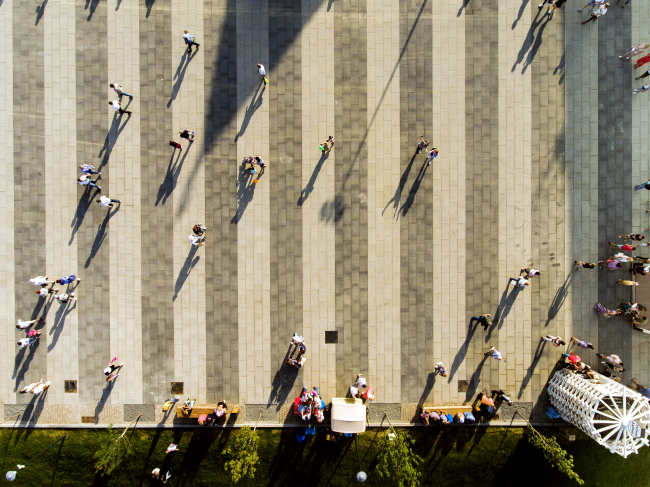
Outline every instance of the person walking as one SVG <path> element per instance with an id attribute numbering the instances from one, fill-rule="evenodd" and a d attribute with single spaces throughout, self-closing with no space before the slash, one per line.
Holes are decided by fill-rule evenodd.
<path id="1" fill-rule="evenodd" d="M 57 292 L 59 290 L 50 288 L 43 287 L 38 291 L 35 292 L 40 296 L 38 297 L 47 297 L 50 295 L 48 294 L 53 294 Z"/>
<path id="2" fill-rule="evenodd" d="M 69 284 L 75 281 L 75 280 L 80 282 L 82 280 L 81 279 L 74 275 L 69 275 L 71 276 L 64 276 L 59 279 L 58 278 L 55 282 L 58 284 Z"/>
<path id="3" fill-rule="evenodd" d="M 19 319 L 17 321 L 16 329 L 21 330 L 25 329 L 38 322 L 41 321 L 41 317 L 36 319 L 28 321 L 23 321 Z"/>
<path id="4" fill-rule="evenodd" d="M 118 100 L 113 100 L 112 102 L 108 102 L 109 105 L 117 112 L 121 114 L 125 113 L 130 115 L 133 112 L 126 110 L 122 109 L 121 104 Z"/>
<path id="5" fill-rule="evenodd" d="M 586 349 L 588 348 L 593 350 L 594 348 L 593 344 L 590 342 L 586 342 L 578 339 L 574 337 L 571 337 L 571 342 L 575 342 L 575 343 L 578 347 Z"/>
<path id="6" fill-rule="evenodd" d="M 187 130 L 179 130 L 180 137 L 186 139 L 191 142 L 195 141 L 194 140 L 195 132 L 190 132 L 190 131 L 186 129 Z"/>
<path id="7" fill-rule="evenodd" d="M 95 200 L 103 206 L 109 208 L 113 208 L 113 203 L 116 203 L 121 204 L 121 201 L 116 199 L 112 199 L 104 195 L 101 195 L 100 197 Z"/>
<path id="8" fill-rule="evenodd" d="M 301 336 L 300 336 L 295 332 L 290 343 L 290 345 L 296 344 L 294 345 L 299 345 L 302 343 L 304 343 L 304 338 Z"/>
<path id="9" fill-rule="evenodd" d="M 635 80 L 638 80 L 650 76 L 650 70 L 648 70 L 638 77 L 635 78 Z"/>
<path id="10" fill-rule="evenodd" d="M 637 61 L 635 63 L 635 69 L 637 69 L 646 64 L 649 62 L 650 62 L 650 54 L 649 54 L 637 59 Z"/>
<path id="11" fill-rule="evenodd" d="M 200 246 L 204 245 L 205 240 L 205 236 L 191 235 L 190 234 L 189 239 L 191 245 L 196 246 Z"/>
<path id="12" fill-rule="evenodd" d="M 169 145 L 175 148 L 176 149 L 182 149 L 182 148 L 181 144 L 172 139 L 171 141 L 170 139 Z"/>
<path id="13" fill-rule="evenodd" d="M 649 89 L 650 91 L 650 84 L 647 84 L 635 89 L 634 89 L 632 93 L 633 95 L 638 93 L 647 92 Z"/>
<path id="14" fill-rule="evenodd" d="M 94 180 L 88 175 L 84 175 L 80 177 L 79 176 L 78 181 L 79 185 L 93 187 L 98 189 L 101 190 L 101 187 L 96 184 L 96 180 Z"/>
<path id="15" fill-rule="evenodd" d="M 124 363 L 118 364 L 120 365 L 115 365 L 115 361 L 116 362 L 118 358 L 116 355 L 109 363 L 106 368 L 102 369 L 105 376 L 109 376 L 114 372 L 124 366 Z"/>
<path id="16" fill-rule="evenodd" d="M 604 360 L 613 365 L 618 365 L 623 366 L 624 364 L 618 355 L 614 354 L 606 355 L 600 353 L 596 353 L 597 357 L 604 359 Z"/>
<path id="17" fill-rule="evenodd" d="M 619 238 L 621 238 L 625 240 L 625 241 L 629 240 L 636 241 L 641 241 L 645 239 L 645 236 L 641 234 L 628 234 L 624 235 L 619 235 Z"/>
<path id="18" fill-rule="evenodd" d="M 32 337 L 24 338 L 19 340 L 18 343 L 19 348 L 25 348 L 37 342 L 40 338 L 39 336 L 34 336 Z"/>
<path id="19" fill-rule="evenodd" d="M 643 189 L 650 190 L 650 180 L 646 182 L 636 185 L 634 189 L 637 190 Z"/>
<path id="20" fill-rule="evenodd" d="M 258 73 L 260 74 L 261 78 L 265 84 L 268 84 L 268 80 L 266 76 L 266 72 L 264 67 L 263 65 L 258 63 L 257 65 Z"/>
<path id="21" fill-rule="evenodd" d="M 624 57 L 629 60 L 631 57 L 636 56 L 641 54 L 650 47 L 650 43 L 644 43 L 632 47 L 625 53 L 624 54 L 619 56 L 619 59 L 622 59 Z"/>
<path id="22" fill-rule="evenodd" d="M 565 4 L 567 0 L 556 0 L 551 9 L 550 7 L 549 10 L 547 13 L 548 14 L 553 14 L 554 11 L 559 8 L 562 8 L 564 4 Z"/>
<path id="23" fill-rule="evenodd" d="M 61 304 L 65 304 L 69 302 L 71 300 L 75 300 L 76 298 L 74 293 L 62 293 L 58 295 L 54 295 L 54 298 Z"/>
<path id="24" fill-rule="evenodd" d="M 421 154 L 424 149 L 429 145 L 429 141 L 428 140 L 424 141 L 423 135 L 420 135 L 420 141 L 418 144 L 416 148 L 415 155 L 420 154 Z"/>
<path id="25" fill-rule="evenodd" d="M 650 399 L 650 388 L 640 385 L 637 379 L 633 377 L 631 385 L 630 383 L 628 387 L 629 387 L 634 390 L 635 390 L 645 397 Z"/>
<path id="26" fill-rule="evenodd" d="M 538 5 L 538 9 L 541 10 L 545 4 L 553 5 L 554 1 L 555 0 L 543 0 L 543 2 L 542 3 Z"/>
<path id="27" fill-rule="evenodd" d="M 492 318 L 491 314 L 487 313 L 489 314 L 482 315 L 478 316 L 480 317 L 472 316 L 470 320 L 470 325 L 471 327 L 473 321 L 477 321 L 480 325 L 484 327 L 484 331 L 486 331 L 492 324 Z"/>
<path id="28" fill-rule="evenodd" d="M 592 10 L 598 6 L 600 6 L 604 4 L 605 0 L 591 0 L 583 7 L 578 9 L 577 12 L 582 12 L 585 8 L 590 7 L 591 11 Z"/>
<path id="29" fill-rule="evenodd" d="M 622 263 L 614 259 L 609 259 L 606 261 L 599 261 L 600 268 L 606 268 L 610 270 L 615 270 L 623 267 Z"/>
<path id="30" fill-rule="evenodd" d="M 42 383 L 42 379 L 36 387 L 30 391 L 32 394 L 37 395 L 49 388 L 51 381 L 45 382 L 47 383 Z"/>
<path id="31" fill-rule="evenodd" d="M 540 271 L 536 269 L 532 268 L 524 268 L 519 271 L 525 273 L 525 278 L 528 279 L 535 276 L 540 276 Z"/>
<path id="32" fill-rule="evenodd" d="M 601 5 L 594 9 L 591 13 L 591 17 L 586 21 L 582 22 L 583 25 L 590 22 L 597 20 L 600 17 L 606 14 L 608 9 L 610 5 L 609 3 L 605 3 L 604 5 Z"/>
<path id="33" fill-rule="evenodd" d="M 115 92 L 117 93 L 118 97 L 127 96 L 130 98 L 128 99 L 133 99 L 133 95 L 124 92 L 123 87 L 117 83 L 113 83 L 109 85 L 109 86 L 114 89 Z"/>
<path id="34" fill-rule="evenodd" d="M 442 362 L 438 362 L 435 367 L 434 372 L 435 374 L 439 374 L 443 377 L 447 377 L 447 370 L 443 363 Z"/>
<path id="35" fill-rule="evenodd" d="M 565 341 L 559 336 L 555 336 L 548 335 L 541 337 L 544 340 L 551 343 L 551 344 L 555 346 L 566 345 Z"/>
<path id="36" fill-rule="evenodd" d="M 498 400 L 504 401 L 509 405 L 507 406 L 512 406 L 513 402 L 509 396 L 502 390 L 498 390 L 498 391 L 493 390 L 491 394 L 496 394 L 497 401 Z"/>
<path id="37" fill-rule="evenodd" d="M 612 246 L 613 249 L 620 249 L 626 251 L 633 251 L 637 249 L 637 247 L 636 246 L 632 246 L 628 244 L 616 244 L 610 241 L 607 242 Z"/>
<path id="38" fill-rule="evenodd" d="M 196 235 L 200 236 L 204 235 L 204 234 L 207 229 L 203 224 L 199 223 L 193 226 L 193 233 Z"/>
<path id="39" fill-rule="evenodd" d="M 182 37 L 186 44 L 188 48 L 186 53 L 191 54 L 192 52 L 192 45 L 194 45 L 198 48 L 201 45 L 194 41 L 195 37 L 190 34 L 187 30 L 184 30 L 184 33 Z"/>
<path id="40" fill-rule="evenodd" d="M 637 282 L 629 280 L 624 280 L 620 279 L 616 282 L 619 284 L 627 286 L 638 286 L 639 284 L 639 282 Z"/>
<path id="41" fill-rule="evenodd" d="M 427 165 L 430 165 L 432 160 L 436 157 L 438 156 L 439 152 L 437 148 L 433 148 L 427 155 L 427 160 L 426 158 Z"/>
<path id="42" fill-rule="evenodd" d="M 34 329 L 27 332 L 27 337 L 35 337 L 40 338 L 42 332 L 43 331 Z"/>
<path id="43" fill-rule="evenodd" d="M 517 276 L 519 277 L 513 277 L 509 278 L 509 283 L 507 284 L 512 284 L 513 282 L 514 287 L 518 287 L 523 288 L 526 286 L 530 286 L 530 282 L 522 276 Z"/>
<path id="44" fill-rule="evenodd" d="M 45 286 L 48 284 L 52 284 L 55 282 L 53 281 L 49 281 L 47 276 L 38 276 L 30 279 L 29 282 L 37 286 Z"/>
<path id="45" fill-rule="evenodd" d="M 485 355 L 489 355 L 494 359 L 498 361 L 502 361 L 503 359 L 502 354 L 497 350 L 495 346 L 492 346 L 488 351 L 483 354 Z"/>
<path id="46" fill-rule="evenodd" d="M 89 175 L 98 174 L 96 175 L 101 175 L 101 173 L 94 170 L 96 168 L 95 167 L 89 164 L 84 164 L 79 166 L 79 167 L 84 174 Z"/>
<path id="47" fill-rule="evenodd" d="M 576 270 L 578 270 L 582 268 L 589 269 L 594 269 L 596 264 L 594 263 L 586 263 L 582 261 L 574 261 L 574 265 L 576 266 Z"/>

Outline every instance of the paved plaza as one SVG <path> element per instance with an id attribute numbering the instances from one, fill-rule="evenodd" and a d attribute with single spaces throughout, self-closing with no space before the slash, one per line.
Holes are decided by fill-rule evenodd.
<path id="1" fill-rule="evenodd" d="M 533 1 L 463 0 L 0 0 L 0 266 L 1 272 L 0 395 L 5 419 L 17 413 L 30 424 L 76 424 L 85 416 L 98 424 L 127 422 L 139 413 L 148 423 L 173 422 L 160 411 L 173 382 L 183 382 L 183 394 L 206 406 L 224 400 L 244 407 L 239 421 L 286 422 L 291 402 L 303 386 L 319 386 L 324 401 L 343 394 L 361 372 L 375 392 L 374 416 L 387 409 L 404 423 L 413 420 L 417 406 L 463 404 L 484 390 L 503 389 L 535 420 L 543 421 L 548 377 L 563 350 L 539 341 L 546 333 L 592 341 L 598 350 L 577 353 L 596 368 L 596 351 L 619 354 L 627 366 L 622 381 L 648 384 L 650 336 L 634 331 L 623 318 L 598 318 L 592 306 L 600 300 L 608 309 L 633 298 L 631 289 L 614 283 L 629 271 L 572 270 L 574 259 L 593 262 L 611 255 L 607 240 L 650 227 L 648 192 L 631 190 L 650 176 L 649 143 L 650 94 L 635 94 L 632 64 L 617 57 L 631 46 L 650 40 L 650 25 L 642 20 L 643 2 L 634 0 L 625 10 L 613 2 L 608 15 L 583 27 L 576 0 L 550 16 Z M 82 279 L 74 291 L 79 299 L 66 306 L 37 297 L 29 279 L 44 274 L 53 279 L 73 273 Z M 100 193 L 76 184 L 84 162 L 100 168 L 102 193 L 122 203 L 110 211 L 94 201 Z M 15 321 L 43 317 L 41 342 L 29 349 L 18 351 Z M 300 371 L 283 364 L 294 331 L 306 338 L 308 360 Z M 118 82 L 135 98 L 122 100 L 134 114 L 118 116 L 106 103 L 116 98 L 109 84 Z M 240 159 L 258 154 L 269 164 L 257 183 L 239 167 Z M 530 265 L 542 271 L 522 292 L 507 286 L 509 278 Z M 413 153 L 421 134 L 441 153 L 430 165 Z M 114 355 L 126 364 L 117 380 L 108 388 L 102 370 Z M 470 316 L 489 313 L 499 318 L 491 331 L 469 326 Z M 188 244 L 193 224 L 207 225 L 207 244 L 197 249 Z M 40 379 L 53 383 L 38 399 L 17 390 Z M 189 55 L 180 36 L 186 28 L 201 46 Z M 335 136 L 334 150 L 326 157 L 317 149 L 329 134 Z M 483 355 L 492 344 L 506 357 L 502 364 Z M 271 83 L 262 85 L 255 64 L 264 63 Z M 433 376 L 435 362 L 446 363 L 449 377 Z M 196 131 L 193 145 L 178 137 L 179 129 Z M 172 137 L 183 144 L 180 152 L 167 145 Z M 338 332 L 337 343 L 326 343 L 327 332 Z M 76 392 L 66 392 L 67 381 L 76 381 Z"/>

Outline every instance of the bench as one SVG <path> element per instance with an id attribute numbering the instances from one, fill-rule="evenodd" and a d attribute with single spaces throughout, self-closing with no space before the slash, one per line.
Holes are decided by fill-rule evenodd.
<path id="1" fill-rule="evenodd" d="M 453 416 L 459 412 L 465 413 L 466 412 L 472 412 L 472 406 L 468 405 L 469 406 L 458 406 L 436 407 L 423 407 L 421 411 L 436 412 L 443 412 L 446 414 L 450 414 Z"/>
<path id="2" fill-rule="evenodd" d="M 187 417 L 182 414 L 182 405 L 179 405 L 176 410 L 177 418 L 185 418 L 196 419 L 203 414 L 212 414 L 217 405 L 209 406 L 195 406 Z M 228 410 L 226 414 L 236 414 L 239 412 L 239 408 L 235 405 L 232 409 L 232 411 Z"/>

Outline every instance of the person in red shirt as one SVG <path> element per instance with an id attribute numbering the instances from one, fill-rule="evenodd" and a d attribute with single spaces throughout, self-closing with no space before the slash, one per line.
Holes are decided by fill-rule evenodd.
<path id="1" fill-rule="evenodd" d="M 637 249 L 637 247 L 636 246 L 632 246 L 628 244 L 616 244 L 610 241 L 607 242 L 615 249 L 619 249 L 627 251 L 633 251 Z"/>

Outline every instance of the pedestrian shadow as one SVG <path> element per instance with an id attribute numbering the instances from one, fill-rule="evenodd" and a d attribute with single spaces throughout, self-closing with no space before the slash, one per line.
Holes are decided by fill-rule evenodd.
<path id="1" fill-rule="evenodd" d="M 394 215 L 393 217 L 397 220 L 399 217 L 399 211 L 401 200 L 401 196 L 414 162 L 416 155 L 414 154 L 408 164 L 401 177 L 393 197 L 387 204 L 382 212 L 382 216 L 386 210 L 392 203 L 394 211 Z"/>
<path id="2" fill-rule="evenodd" d="M 145 0 L 145 5 L 147 9 L 147 11 L 145 17 L 148 18 L 154 5 L 156 0 Z"/>
<path id="3" fill-rule="evenodd" d="M 174 160 L 176 150 L 172 153 L 165 177 L 159 188 L 155 205 L 156 207 L 160 204 L 164 205 L 167 199 L 173 192 L 176 186 L 180 172 L 189 150 L 189 148 L 187 148 L 181 159 L 181 155 L 182 151 L 181 149 L 176 157 L 176 163 Z"/>
<path id="4" fill-rule="evenodd" d="M 310 179 L 307 184 L 301 192 L 301 194 L 296 204 L 301 207 L 314 189 L 316 181 L 324 163 L 328 158 L 330 152 L 323 152 L 321 155 L 319 160 L 311 175 Z"/>
<path id="5" fill-rule="evenodd" d="M 43 0 L 42 4 L 41 5 L 36 7 L 36 11 L 37 15 L 35 23 L 35 25 L 38 25 L 44 14 L 45 8 L 48 2 L 48 0 Z"/>
<path id="6" fill-rule="evenodd" d="M 94 420 L 95 424 L 99 424 L 99 415 L 103 410 L 107 400 L 111 393 L 115 383 L 115 381 L 111 381 L 106 384 L 103 390 L 102 395 L 96 406 L 94 414 Z"/>
<path id="7" fill-rule="evenodd" d="M 426 173 L 428 166 L 427 162 L 425 161 L 420 169 L 418 175 L 412 185 L 408 195 L 407 199 L 400 209 L 403 217 L 405 217 L 415 201 L 415 197 L 418 191 Z"/>
<path id="8" fill-rule="evenodd" d="M 29 346 L 28 349 L 19 349 L 15 359 L 14 372 L 15 383 L 13 392 L 16 392 L 19 388 L 20 383 L 23 382 L 26 371 L 27 372 L 36 352 L 40 345 L 40 340 L 37 340 L 34 344 Z"/>
<path id="9" fill-rule="evenodd" d="M 466 10 L 469 6 L 472 11 L 472 15 L 473 13 L 473 8 L 470 3 L 472 1 L 470 0 L 463 0 L 463 3 L 459 9 L 457 13 L 457 17 L 460 17 L 462 14 L 463 10 Z"/>
<path id="10" fill-rule="evenodd" d="M 478 365 L 469 382 L 468 388 L 466 394 L 465 401 L 468 402 L 472 399 L 478 389 L 478 386 L 480 383 L 482 369 L 488 357 L 487 355 L 484 355 L 482 360 Z"/>
<path id="11" fill-rule="evenodd" d="M 177 278 L 174 288 L 175 293 L 173 297 L 173 301 L 176 300 L 181 290 L 191 271 L 196 265 L 200 261 L 200 256 L 195 256 L 198 249 L 198 246 L 191 245 L 190 250 L 182 267 Z"/>
<path id="12" fill-rule="evenodd" d="M 345 211 L 345 204 L 343 198 L 340 194 L 337 194 L 334 199 L 334 200 L 326 202 L 322 205 L 320 212 L 320 218 L 328 223 L 338 223 L 342 218 Z"/>
<path id="13" fill-rule="evenodd" d="M 107 212 L 105 217 L 101 224 L 98 227 L 98 231 L 92 246 L 90 254 L 85 264 L 85 268 L 89 268 L 92 260 L 96 255 L 105 239 L 107 235 L 107 225 L 111 216 L 117 211 L 117 207 L 115 210 Z"/>
<path id="14" fill-rule="evenodd" d="M 258 86 L 251 100 L 250 104 L 246 107 L 243 121 L 239 131 L 234 138 L 234 142 L 237 142 L 238 140 L 245 132 L 255 111 L 262 106 L 263 100 L 263 94 L 265 90 L 265 85 L 263 79 Z M 262 88 L 260 93 L 260 87 Z"/>
<path id="15" fill-rule="evenodd" d="M 95 12 L 100 0 L 86 0 L 86 3 L 84 7 L 84 10 L 89 10 L 89 14 L 86 21 L 90 21 L 92 17 Z"/>
<path id="16" fill-rule="evenodd" d="M 189 54 L 185 48 L 182 56 L 173 79 L 175 80 L 170 99 L 167 104 L 167 108 L 169 108 L 178 95 L 178 93 L 183 82 L 186 70 L 190 62 L 196 54 L 198 50 L 195 50 L 193 54 Z"/>
<path id="17" fill-rule="evenodd" d="M 555 318 L 566 300 L 570 286 L 575 275 L 575 267 L 573 267 L 567 276 L 564 283 L 558 289 L 554 298 L 549 308 L 547 320 L 543 326 L 547 327 L 551 321 Z"/>
<path id="18" fill-rule="evenodd" d="M 97 188 L 92 188 L 85 186 L 72 221 L 71 223 L 72 233 L 69 241 L 69 245 L 73 244 L 74 238 L 80 227 L 84 219 L 86 213 L 92 202 L 94 196 L 101 191 Z"/>
<path id="19" fill-rule="evenodd" d="M 121 4 L 122 0 L 117 0 L 116 4 L 115 11 L 118 11 L 120 6 L 121 6 Z"/>
<path id="20" fill-rule="evenodd" d="M 522 4 L 519 9 L 517 18 L 514 21 L 511 27 L 512 31 L 513 30 L 515 29 L 518 22 L 521 18 L 528 4 L 529 0 L 523 0 Z"/>
<path id="21" fill-rule="evenodd" d="M 116 142 L 131 116 L 129 113 L 121 126 L 120 125 L 123 115 L 116 112 L 113 117 L 112 123 L 108 131 L 103 145 L 97 157 L 102 160 L 101 161 L 97 170 L 100 173 L 102 169 L 108 162 L 111 154 Z M 126 105 L 124 108 L 126 109 L 130 103 L 130 98 Z"/>
<path id="22" fill-rule="evenodd" d="M 521 73 L 523 74 L 534 59 L 541 45 L 543 31 L 550 20 L 551 16 L 546 15 L 541 19 L 537 20 L 542 10 L 540 8 L 532 22 L 523 44 L 519 52 L 516 60 L 512 67 L 511 72 L 514 72 L 518 65 L 524 62 Z M 526 57 L 525 63 L 524 61 L 524 57 Z"/>
<path id="23" fill-rule="evenodd" d="M 435 384 L 436 378 L 436 372 L 430 372 L 427 377 L 427 381 L 426 382 L 425 387 L 418 401 L 418 408 L 422 406 L 426 401 L 433 388 Z M 417 414 L 417 407 L 416 409 L 416 416 Z"/>
<path id="24" fill-rule="evenodd" d="M 526 374 L 523 379 L 519 390 L 517 398 L 519 399 L 521 398 L 526 387 L 530 381 L 537 365 L 542 356 L 543 351 L 545 347 L 546 341 L 540 338 L 538 345 L 532 360 L 531 364 L 528 368 Z"/>
<path id="25" fill-rule="evenodd" d="M 48 353 L 53 350 L 60 336 L 63 329 L 64 323 L 67 316 L 75 309 L 77 304 L 77 300 L 75 299 L 72 306 L 68 306 L 68 303 L 65 303 L 65 305 L 61 305 L 55 314 L 54 325 L 50 329 L 49 334 L 53 335 L 51 341 L 48 345 L 47 351 Z"/>
<path id="26" fill-rule="evenodd" d="M 470 321 L 468 328 L 467 334 L 464 342 L 459 349 L 452 363 L 449 375 L 448 383 L 451 383 L 455 374 L 466 357 L 467 351 L 468 346 L 472 339 L 475 332 L 479 325 L 478 321 Z"/>
<path id="27" fill-rule="evenodd" d="M 276 410 L 279 411 L 281 407 L 286 401 L 293 388 L 299 372 L 301 369 L 294 367 L 290 367 L 285 364 L 290 355 L 292 350 L 292 344 L 290 344 L 279 368 L 276 373 L 272 382 L 272 389 L 267 404 L 270 405 L 276 405 Z"/>
<path id="28" fill-rule="evenodd" d="M 510 282 L 509 281 L 506 288 L 503 292 L 493 320 L 493 324 L 488 333 L 486 339 L 486 343 L 495 328 L 498 329 L 502 328 L 503 323 L 511 310 L 521 288 L 515 287 L 509 292 Z"/>
<path id="29" fill-rule="evenodd" d="M 256 183 L 253 182 L 255 178 L 245 170 L 243 166 L 240 166 L 237 185 L 237 205 L 238 205 L 236 213 L 231 220 L 231 224 L 238 224 L 242 217 L 248 205 L 253 199 Z M 259 174 L 255 175 L 259 181 L 265 170 L 262 167 Z"/>
<path id="30" fill-rule="evenodd" d="M 558 64 L 555 68 L 553 72 L 554 76 L 560 73 L 560 77 L 558 83 L 558 85 L 562 85 L 564 81 L 565 77 L 565 53 L 563 53 L 559 63 Z"/>

